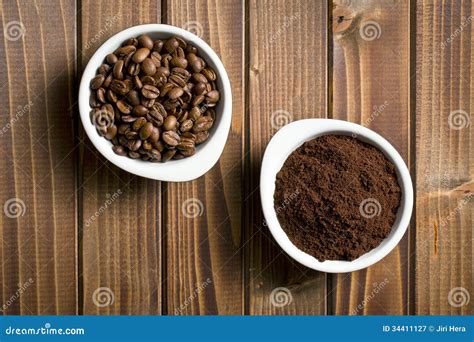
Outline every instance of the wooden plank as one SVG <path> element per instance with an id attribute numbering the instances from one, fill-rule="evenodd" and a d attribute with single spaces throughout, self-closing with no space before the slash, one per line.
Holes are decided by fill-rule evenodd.
<path id="1" fill-rule="evenodd" d="M 409 165 L 410 109 L 409 86 L 410 11 L 408 2 L 376 1 L 336 1 L 333 11 L 334 39 L 333 85 L 334 89 L 333 106 L 333 117 L 358 123 L 373 129 L 390 141 Z M 408 277 L 409 269 L 408 232 L 397 248 L 384 259 L 368 269 L 353 273 L 332 276 L 332 287 L 329 291 L 332 295 L 331 311 L 337 314 L 404 314 L 408 313 Z"/>
<path id="2" fill-rule="evenodd" d="M 84 314 L 161 314 L 161 183 L 132 175 L 120 170 L 100 156 L 89 141 L 85 139 L 81 163 L 82 167 L 81 180 L 82 208 L 81 226 L 82 230 L 82 277 L 83 291 L 82 306 Z M 134 25 L 160 22 L 160 3 L 156 1 L 95 1 L 83 0 L 80 14 L 82 19 L 81 39 L 82 65 L 85 66 L 90 57 L 101 43 L 117 32 Z"/>
<path id="3" fill-rule="evenodd" d="M 325 293 L 326 289 L 326 278 L 324 274 L 310 270 L 289 258 L 276 243 L 265 225 L 261 210 L 259 191 L 260 166 L 265 146 L 276 131 L 285 124 L 293 120 L 322 117 L 326 117 L 327 47 L 327 3 L 318 1 L 295 1 L 273 0 L 264 2 L 252 0 L 249 9 L 250 23 L 249 102 L 247 115 L 249 136 L 246 141 L 245 153 L 249 155 L 247 167 L 249 174 L 244 204 L 247 208 L 247 219 L 246 240 L 249 246 L 247 255 L 249 288 L 248 289 L 248 313 L 260 315 L 277 314 L 324 314 L 326 309 Z"/>
<path id="4" fill-rule="evenodd" d="M 76 252 L 76 182 L 74 157 L 76 153 L 73 130 L 73 113 L 71 107 L 73 100 L 75 57 L 74 39 L 76 30 L 75 21 L 75 5 L 73 1 L 57 2 L 0 1 L 0 17 L 2 29 L 0 35 L 0 91 L 3 99 L 0 108 L 0 145 L 2 160 L 0 164 L 0 204 L 3 210 L 0 216 L 0 263 L 1 267 L 0 286 L 0 312 L 7 314 L 75 314 L 77 309 Z"/>
<path id="5" fill-rule="evenodd" d="M 243 313 L 243 304 L 241 232 L 242 135 L 244 104 L 243 53 L 244 45 L 244 6 L 242 1 L 223 0 L 219 1 L 172 1 L 167 2 L 167 24 L 183 27 L 200 36 L 216 51 L 225 66 L 231 82 L 233 97 L 233 115 L 231 128 L 225 149 L 218 163 L 203 177 L 191 182 L 168 184 L 166 196 L 167 268 L 167 307 L 169 315 L 200 314 L 230 314 L 237 315 Z M 188 211 L 194 206 L 197 211 Z"/>
<path id="6" fill-rule="evenodd" d="M 417 314 L 429 315 L 474 314 L 474 295 L 472 263 L 473 259 L 474 187 L 473 179 L 474 169 L 473 149 L 474 77 L 474 28 L 473 24 L 474 8 L 472 2 L 467 0 L 454 2 L 434 1 L 417 1 L 417 90 L 417 144 L 416 148 L 417 170 L 416 267 L 416 290 Z"/>

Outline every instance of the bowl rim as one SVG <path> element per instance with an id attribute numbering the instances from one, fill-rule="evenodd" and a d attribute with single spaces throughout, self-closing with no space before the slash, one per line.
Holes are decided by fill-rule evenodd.
<path id="1" fill-rule="evenodd" d="M 214 50 L 202 39 L 189 31 L 171 25 L 161 24 L 144 24 L 130 27 L 117 33 L 101 44 L 91 57 L 83 71 L 80 84 L 78 97 L 80 118 L 87 135 L 94 146 L 105 158 L 118 167 L 130 173 L 150 179 L 173 182 L 190 181 L 203 175 L 215 165 L 223 152 L 231 126 L 232 108 L 232 92 L 229 77 L 222 62 Z M 179 160 L 174 160 L 164 163 L 152 163 L 120 156 L 114 153 L 110 141 L 99 135 L 90 120 L 89 115 L 90 110 L 89 101 L 90 94 L 89 83 L 107 54 L 113 51 L 128 38 L 135 37 L 145 33 L 152 34 L 175 35 L 180 36 L 197 47 L 208 58 L 207 62 L 213 66 L 222 84 L 220 105 L 222 103 L 219 120 L 214 127 L 208 140 L 200 146 L 195 155 Z"/>
<path id="2" fill-rule="evenodd" d="M 383 137 L 370 129 L 354 123 L 333 119 L 304 119 L 291 122 L 280 129 L 272 138 L 266 147 L 261 166 L 260 183 L 260 193 L 265 223 L 281 248 L 292 258 L 302 264 L 314 270 L 330 273 L 344 273 L 351 272 L 366 268 L 378 262 L 390 253 L 399 243 L 409 226 L 413 207 L 413 187 L 410 174 L 404 160 L 393 146 Z M 400 206 L 397 213 L 397 218 L 388 237 L 382 241 L 380 245 L 356 259 L 352 261 L 328 260 L 321 262 L 312 256 L 298 249 L 290 240 L 281 227 L 276 215 L 274 204 L 275 177 L 290 154 L 305 142 L 320 136 L 329 134 L 344 135 L 351 135 L 378 148 L 395 166 L 402 195 Z M 294 140 L 299 142 L 288 143 L 288 134 L 295 131 L 299 134 Z M 277 163 L 272 155 L 280 153 Z"/>

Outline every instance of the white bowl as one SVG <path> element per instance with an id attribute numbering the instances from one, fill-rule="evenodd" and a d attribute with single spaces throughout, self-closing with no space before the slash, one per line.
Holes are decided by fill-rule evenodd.
<path id="1" fill-rule="evenodd" d="M 232 107 L 232 98 L 230 82 L 224 66 L 219 58 L 209 45 L 197 36 L 183 29 L 169 25 L 157 24 L 150 24 L 131 27 L 118 33 L 106 41 L 94 54 L 85 68 L 81 81 L 79 92 L 79 104 L 80 116 L 85 130 L 89 138 L 100 153 L 111 162 L 120 168 L 137 175 L 156 180 L 171 181 L 187 181 L 195 179 L 207 172 L 218 160 L 224 148 L 227 138 L 231 123 Z M 89 115 L 91 108 L 89 104 L 90 91 L 89 87 L 91 79 L 95 76 L 98 68 L 103 62 L 106 55 L 116 50 L 126 40 L 146 33 L 155 39 L 179 36 L 198 48 L 199 53 L 204 59 L 217 73 L 217 85 L 220 92 L 220 100 L 216 108 L 216 120 L 210 132 L 210 136 L 206 142 L 197 146 L 197 151 L 193 156 L 179 160 L 171 160 L 165 163 L 153 163 L 118 155 L 113 152 L 111 142 L 98 134 L 95 127 L 91 122 Z"/>
<path id="2" fill-rule="evenodd" d="M 262 207 L 266 222 L 274 238 L 287 254 L 300 263 L 315 270 L 332 273 L 342 273 L 355 271 L 371 266 L 386 256 L 389 252 L 393 250 L 402 238 L 408 227 L 413 207 L 413 189 L 409 172 L 402 158 L 392 145 L 380 135 L 369 129 L 356 124 L 340 120 L 324 119 L 308 119 L 293 122 L 280 129 L 273 137 L 266 148 L 261 167 L 260 188 Z M 289 239 L 279 223 L 274 206 L 274 196 L 276 175 L 280 170 L 288 156 L 297 148 L 305 142 L 319 136 L 328 134 L 345 135 L 351 135 L 380 149 L 389 160 L 395 165 L 399 183 L 402 193 L 401 203 L 397 213 L 396 220 L 388 237 L 382 241 L 378 247 L 352 261 L 339 261 L 333 260 L 321 262 L 312 256 L 298 249 Z"/>

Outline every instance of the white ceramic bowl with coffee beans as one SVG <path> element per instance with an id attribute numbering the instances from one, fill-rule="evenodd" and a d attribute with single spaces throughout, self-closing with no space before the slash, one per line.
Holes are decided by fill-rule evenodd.
<path id="1" fill-rule="evenodd" d="M 413 204 L 413 187 L 409 171 L 403 159 L 392 145 L 385 139 L 374 131 L 356 124 L 340 120 L 326 119 L 307 119 L 293 122 L 280 129 L 272 138 L 266 148 L 261 166 L 260 187 L 261 202 L 266 224 L 277 242 L 287 254 L 300 263 L 315 270 L 331 273 L 343 273 L 355 271 L 369 267 L 379 261 L 391 252 L 398 244 L 407 230 L 411 216 Z M 376 247 L 352 261 L 338 260 L 328 260 L 321 262 L 311 255 L 299 249 L 292 242 L 279 222 L 274 198 L 277 175 L 292 152 L 306 142 L 325 135 L 343 135 L 353 137 L 378 149 L 394 166 L 397 180 L 400 190 L 401 198 L 391 230 L 387 237 Z M 297 205 L 290 201 L 285 205 Z"/>
<path id="2" fill-rule="evenodd" d="M 120 32 L 109 39 L 96 51 L 85 68 L 80 85 L 79 96 L 80 117 L 88 137 L 103 156 L 117 166 L 131 173 L 148 178 L 166 181 L 188 181 L 199 177 L 207 172 L 218 160 L 223 150 L 230 129 L 232 110 L 232 98 L 229 78 L 223 65 L 216 53 L 202 39 L 187 31 L 173 26 L 160 24 L 150 24 L 132 27 Z"/>

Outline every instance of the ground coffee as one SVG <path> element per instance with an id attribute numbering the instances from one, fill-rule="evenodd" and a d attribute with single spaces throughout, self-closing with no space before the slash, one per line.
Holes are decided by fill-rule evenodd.
<path id="1" fill-rule="evenodd" d="M 316 138 L 303 144 L 290 155 L 277 175 L 274 201 L 278 219 L 283 229 L 296 247 L 320 260 L 353 260 L 378 246 L 390 233 L 401 199 L 401 190 L 398 183 L 394 165 L 375 147 L 349 136 L 329 135 Z"/>

